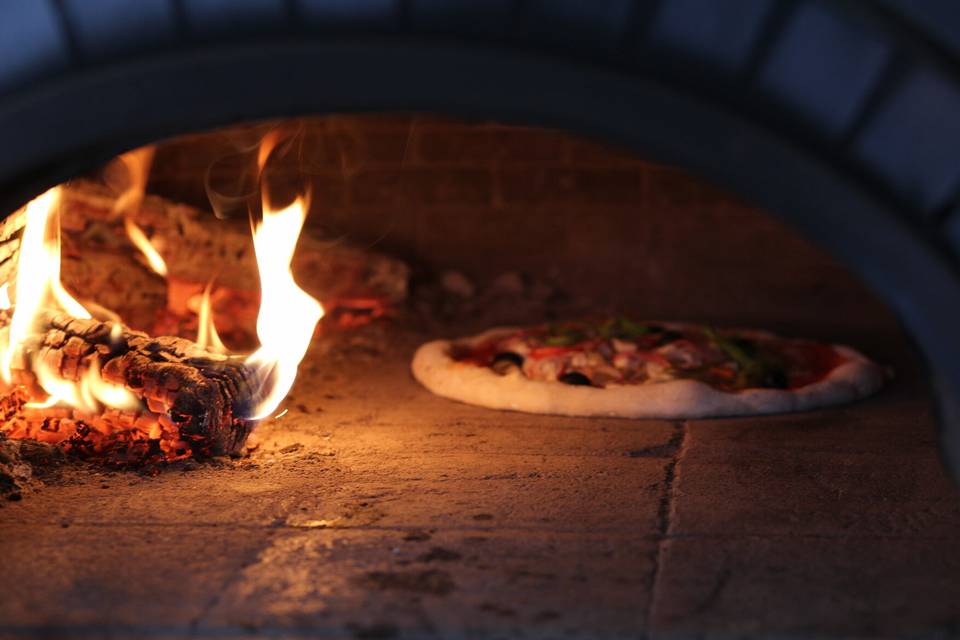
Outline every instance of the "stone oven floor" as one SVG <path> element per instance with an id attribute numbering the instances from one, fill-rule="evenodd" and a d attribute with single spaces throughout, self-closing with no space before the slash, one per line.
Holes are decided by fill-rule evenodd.
<path id="1" fill-rule="evenodd" d="M 311 355 L 284 416 L 259 428 L 259 447 L 249 458 L 179 465 L 155 475 L 69 467 L 38 491 L 0 508 L 0 637 L 445 637 L 684 637 L 766 635 L 836 636 L 960 634 L 960 495 L 939 467 L 931 409 L 919 363 L 900 337 L 857 342 L 899 374 L 881 395 L 855 406 L 790 416 L 680 422 L 576 419 L 494 412 L 433 397 L 411 380 L 406 364 L 417 339 L 409 335 L 383 353 L 363 346 Z"/>

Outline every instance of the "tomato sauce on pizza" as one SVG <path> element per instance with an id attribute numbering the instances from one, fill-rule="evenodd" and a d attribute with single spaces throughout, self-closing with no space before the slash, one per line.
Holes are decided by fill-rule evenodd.
<path id="1" fill-rule="evenodd" d="M 787 339 L 760 332 L 716 329 L 708 326 L 637 322 L 624 317 L 605 320 L 553 323 L 523 329 L 473 345 L 455 345 L 451 355 L 454 360 L 468 365 L 487 367 L 500 374 L 518 369 L 527 379 L 603 388 L 612 385 L 643 385 L 682 379 L 697 380 L 719 390 L 732 392 L 753 388 L 794 390 L 819 382 L 848 360 L 831 345 L 809 340 Z"/>

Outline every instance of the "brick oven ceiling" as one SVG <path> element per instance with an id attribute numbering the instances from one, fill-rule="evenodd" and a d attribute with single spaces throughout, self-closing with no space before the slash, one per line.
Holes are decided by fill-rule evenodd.
<path id="1" fill-rule="evenodd" d="M 932 24 L 957 18 L 958 9 L 938 8 L 940 19 L 916 7 L 901 21 L 902 2 L 888 0 L 882 10 L 871 3 L 759 0 L 689 0 L 580 2 L 576 0 L 356 0 L 139 0 L 53 0 L 3 4 L 0 17 L 0 207 L 8 212 L 34 194 L 126 149 L 174 134 L 256 118 L 358 111 L 424 111 L 564 128 L 628 146 L 647 156 L 690 169 L 768 208 L 845 262 L 888 301 L 924 350 L 939 394 L 944 450 L 956 471 L 960 466 L 960 215 L 960 81 L 955 42 Z"/>

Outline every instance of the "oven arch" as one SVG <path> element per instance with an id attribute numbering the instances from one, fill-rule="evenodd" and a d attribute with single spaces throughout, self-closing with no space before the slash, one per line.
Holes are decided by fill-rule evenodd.
<path id="1" fill-rule="evenodd" d="M 625 145 L 656 160 L 683 166 L 764 206 L 843 261 L 889 303 L 927 356 L 940 410 L 942 450 L 956 472 L 960 467 L 960 210 L 960 73 L 941 32 L 933 39 L 919 22 L 901 22 L 892 0 L 883 12 L 844 2 L 743 2 L 745 16 L 732 32 L 722 21 L 703 27 L 713 0 L 566 2 L 510 2 L 357 0 L 240 1 L 230 4 L 229 21 L 212 0 L 67 1 L 14 4 L 0 9 L 0 53 L 28 37 L 33 45 L 0 58 L 0 210 L 10 211 L 36 193 L 126 149 L 186 131 L 265 117 L 363 111 L 427 111 L 562 128 Z M 791 84 L 789 71 L 824 62 L 822 31 L 845 35 L 835 53 L 839 70 L 846 58 L 866 59 L 841 72 L 873 78 L 841 101 L 842 85 L 818 84 L 816 73 L 804 80 L 823 101 L 811 100 Z"/>

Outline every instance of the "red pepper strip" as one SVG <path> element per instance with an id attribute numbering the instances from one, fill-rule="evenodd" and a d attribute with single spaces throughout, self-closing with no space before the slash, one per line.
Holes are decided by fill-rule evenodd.
<path id="1" fill-rule="evenodd" d="M 554 347 L 550 346 L 538 347 L 531 350 L 528 357 L 535 359 L 537 359 L 559 355 L 576 351 L 582 350 L 581 345 L 572 345 L 570 346 L 558 346 Z"/>
<path id="2" fill-rule="evenodd" d="M 723 379 L 728 380 L 732 380 L 736 378 L 736 372 L 733 370 L 725 366 L 718 366 L 716 367 L 712 367 L 709 371 L 710 374 Z"/>
<path id="3" fill-rule="evenodd" d="M 575 344 L 563 346 L 540 346 L 531 349 L 528 357 L 535 359 L 554 356 L 572 352 L 587 352 L 595 350 L 603 340 L 589 339 Z"/>

